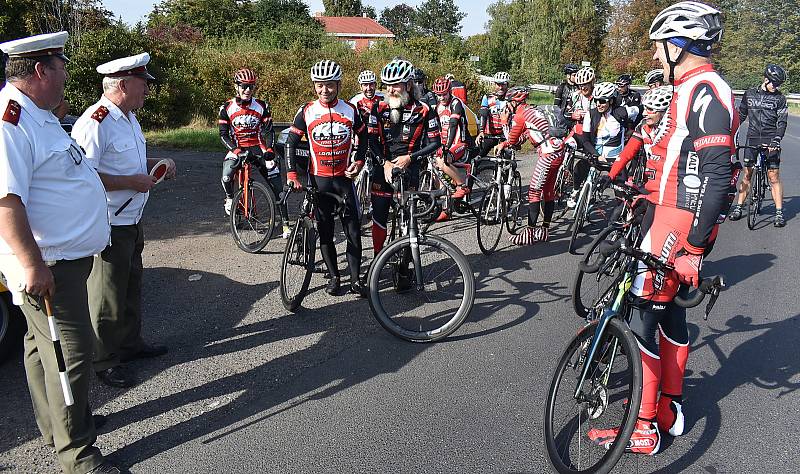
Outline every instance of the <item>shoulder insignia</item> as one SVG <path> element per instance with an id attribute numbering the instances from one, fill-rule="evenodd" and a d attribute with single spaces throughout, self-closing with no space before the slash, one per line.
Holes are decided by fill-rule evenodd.
<path id="1" fill-rule="evenodd" d="M 19 103 L 10 99 L 2 117 L 3 121 L 10 123 L 16 126 L 19 122 L 22 108 Z"/>
<path id="2" fill-rule="evenodd" d="M 104 106 L 100 106 L 91 116 L 91 118 L 95 120 L 99 123 L 101 123 L 106 117 L 109 113 L 109 109 L 108 108 Z"/>

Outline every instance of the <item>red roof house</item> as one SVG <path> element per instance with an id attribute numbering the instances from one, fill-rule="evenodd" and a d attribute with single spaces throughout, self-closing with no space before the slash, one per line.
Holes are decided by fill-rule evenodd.
<path id="1" fill-rule="evenodd" d="M 378 41 L 390 40 L 396 37 L 394 34 L 375 20 L 367 17 L 329 17 L 318 15 L 315 17 L 323 24 L 327 34 L 336 37 L 347 44 L 353 49 L 357 51 L 362 51 L 370 47 Z"/>

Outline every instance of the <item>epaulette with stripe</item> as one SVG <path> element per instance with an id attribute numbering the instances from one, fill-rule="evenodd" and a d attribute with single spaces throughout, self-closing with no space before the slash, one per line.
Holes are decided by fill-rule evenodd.
<path id="1" fill-rule="evenodd" d="M 21 105 L 17 102 L 13 100 L 9 100 L 8 104 L 4 113 L 2 117 L 2 120 L 16 126 L 19 122 L 22 109 Z"/>
<path id="2" fill-rule="evenodd" d="M 91 116 L 91 118 L 95 120 L 99 123 L 101 123 L 106 117 L 109 113 L 109 109 L 108 108 L 104 106 L 100 106 Z"/>

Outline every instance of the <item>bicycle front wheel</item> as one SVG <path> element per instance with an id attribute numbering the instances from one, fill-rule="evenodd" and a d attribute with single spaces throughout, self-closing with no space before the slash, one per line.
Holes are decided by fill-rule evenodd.
<path id="1" fill-rule="evenodd" d="M 757 218 L 759 213 L 761 201 L 761 170 L 755 167 L 752 177 L 747 196 L 747 224 L 749 229 L 754 230 Z"/>
<path id="2" fill-rule="evenodd" d="M 417 242 L 419 253 L 418 259 L 414 257 L 410 239 L 406 238 L 395 241 L 381 251 L 370 266 L 368 279 L 369 285 L 369 303 L 373 314 L 381 325 L 395 337 L 414 342 L 431 342 L 451 335 L 463 322 L 473 307 L 475 292 L 473 272 L 466 258 L 460 250 L 447 240 L 431 235 L 420 235 Z"/>
<path id="3" fill-rule="evenodd" d="M 487 191 L 484 196 L 481 204 L 477 220 L 477 235 L 479 247 L 482 253 L 489 255 L 495 250 L 499 242 L 502 233 L 504 221 L 506 217 L 503 207 L 503 202 L 501 194 L 501 190 L 498 186 L 493 184 Z"/>
<path id="4" fill-rule="evenodd" d="M 230 227 L 233 238 L 238 247 L 245 252 L 254 253 L 261 251 L 271 239 L 275 222 L 275 201 L 273 195 L 263 184 L 254 181 L 246 187 L 239 188 L 233 196 L 233 204 L 229 220 Z"/>
<path id="5" fill-rule="evenodd" d="M 634 428 L 641 402 L 642 380 L 641 360 L 635 338 L 625 323 L 616 318 L 611 320 L 602 335 L 593 360 L 586 360 L 598 322 L 588 325 L 571 341 L 563 353 L 553 376 L 546 401 L 544 422 L 545 444 L 551 463 L 559 473 L 607 473 L 617 464 L 625 450 Z M 619 429 L 616 439 L 606 447 L 594 442 L 615 427 Z M 578 398 L 574 395 L 585 364 L 590 364 L 588 374 L 579 389 Z M 624 469 L 619 472 L 632 472 Z"/>
<path id="6" fill-rule="evenodd" d="M 579 317 L 587 318 L 590 308 L 604 307 L 616 293 L 617 287 L 617 278 L 624 267 L 625 260 L 618 251 L 602 260 L 599 270 L 595 273 L 586 273 L 579 268 L 573 281 L 571 297 L 574 310 Z M 604 240 L 615 241 L 622 236 L 622 231 L 614 227 L 608 227 L 599 233 L 589 246 L 582 261 L 586 263 L 594 263 L 600 258 L 599 247 Z"/>
<path id="7" fill-rule="evenodd" d="M 574 214 L 574 220 L 572 226 L 572 230 L 569 245 L 569 253 L 575 254 L 578 247 L 578 239 L 581 235 L 584 227 L 588 209 L 590 196 L 590 190 L 591 184 L 587 182 L 583 186 L 579 195 Z"/>
<path id="8" fill-rule="evenodd" d="M 280 275 L 280 290 L 282 302 L 285 308 L 290 311 L 296 310 L 302 302 L 307 292 L 315 265 L 316 247 L 316 231 L 310 219 L 300 217 L 296 223 L 288 241 L 284 252 Z"/>
<path id="9" fill-rule="evenodd" d="M 523 198 L 521 175 L 515 170 L 511 180 L 510 195 L 505 197 L 507 210 L 506 211 L 506 227 L 509 233 L 515 234 L 517 230 L 522 224 L 522 220 L 525 216 L 521 210 L 523 207 Z"/>

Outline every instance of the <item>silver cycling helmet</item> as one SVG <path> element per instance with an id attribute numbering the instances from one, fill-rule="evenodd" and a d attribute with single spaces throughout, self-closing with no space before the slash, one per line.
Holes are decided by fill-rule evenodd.
<path id="1" fill-rule="evenodd" d="M 575 84 L 580 85 L 588 84 L 596 79 L 595 70 L 591 67 L 587 66 L 582 68 L 577 72 L 575 80 Z"/>
<path id="2" fill-rule="evenodd" d="M 358 84 L 368 84 L 377 82 L 376 76 L 374 72 L 370 70 L 364 70 L 359 74 L 358 79 Z"/>
<path id="3" fill-rule="evenodd" d="M 609 99 L 613 98 L 616 93 L 617 89 L 616 84 L 609 82 L 602 82 L 595 85 L 593 92 L 593 99 Z"/>
<path id="4" fill-rule="evenodd" d="M 662 112 L 668 109 L 673 97 L 673 88 L 670 86 L 661 86 L 646 92 L 641 99 L 642 106 L 650 110 Z"/>
<path id="5" fill-rule="evenodd" d="M 650 27 L 649 36 L 651 40 L 666 40 L 672 38 L 679 37 L 710 42 L 720 41 L 723 29 L 721 21 L 720 11 L 708 5 L 695 1 L 683 1 L 670 6 L 662 10 L 654 19 Z"/>
<path id="6" fill-rule="evenodd" d="M 507 72 L 501 71 L 496 73 L 495 73 L 493 77 L 493 82 L 496 83 L 503 84 L 507 84 L 510 82 L 511 78 L 509 73 Z"/>
<path id="7" fill-rule="evenodd" d="M 314 65 L 311 69 L 311 80 L 315 82 L 336 81 L 341 80 L 342 74 L 342 69 L 337 63 L 331 60 L 321 60 Z"/>
<path id="8" fill-rule="evenodd" d="M 663 69 L 655 69 L 648 72 L 645 77 L 645 83 L 649 85 L 659 81 L 662 82 L 664 81 L 664 73 Z"/>
<path id="9" fill-rule="evenodd" d="M 405 83 L 411 80 L 415 70 L 413 64 L 407 60 L 399 59 L 394 59 L 383 67 L 381 74 L 381 82 L 385 85 L 391 85 Z"/>

